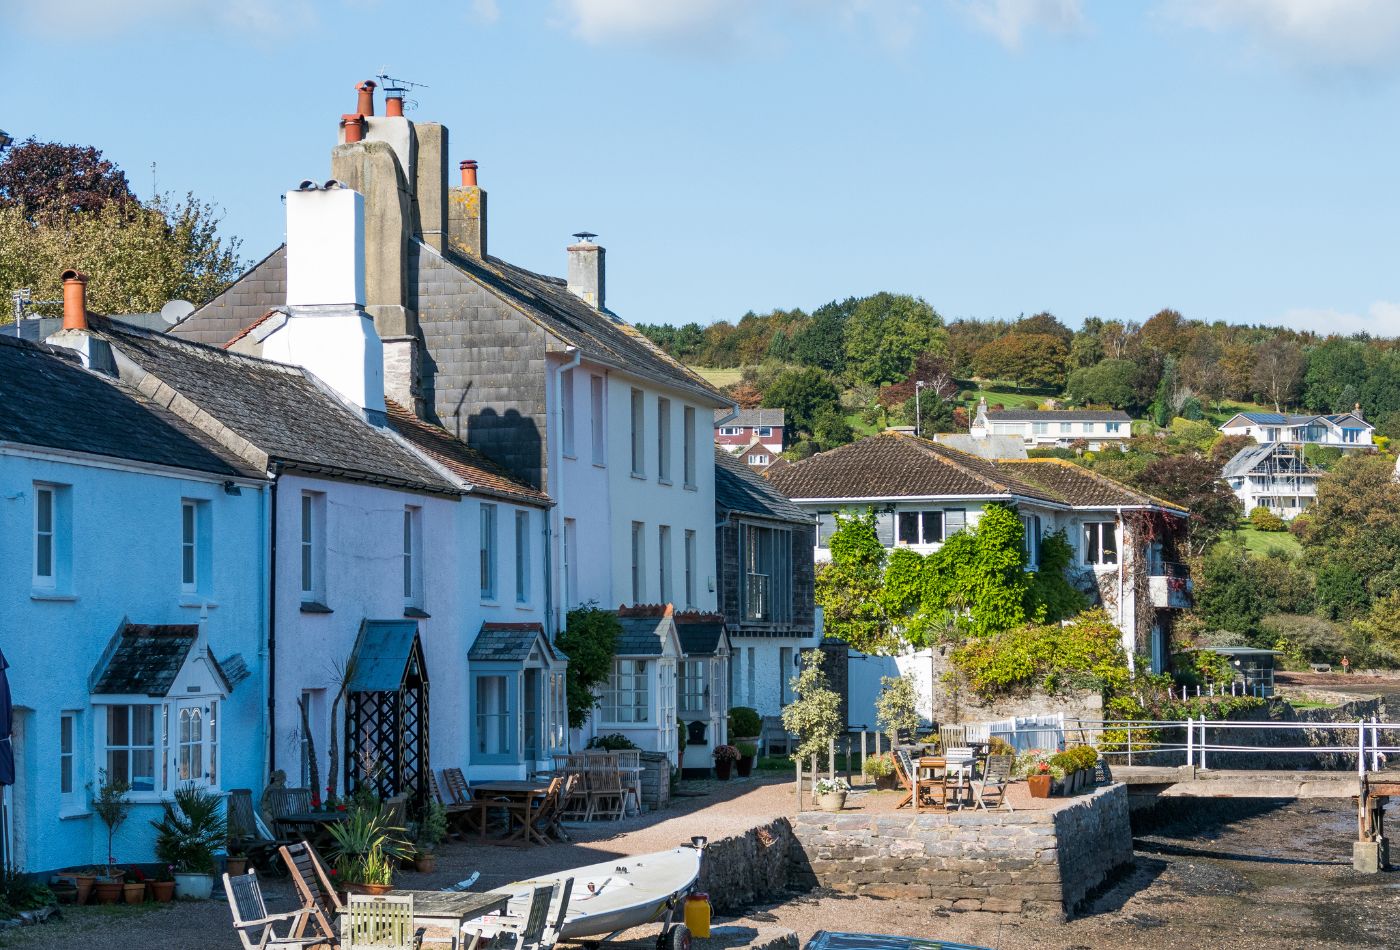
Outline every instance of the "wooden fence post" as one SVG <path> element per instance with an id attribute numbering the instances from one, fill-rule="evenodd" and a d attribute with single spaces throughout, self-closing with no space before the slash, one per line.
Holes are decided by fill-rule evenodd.
<path id="1" fill-rule="evenodd" d="M 795 782 L 796 804 L 796 813 L 800 813 L 802 809 L 803 766 L 800 759 L 795 759 L 795 766 L 796 777 Z"/>
<path id="2" fill-rule="evenodd" d="M 828 779 L 835 780 L 835 754 L 836 746 L 835 737 L 829 738 L 828 755 L 828 770 L 827 775 Z"/>

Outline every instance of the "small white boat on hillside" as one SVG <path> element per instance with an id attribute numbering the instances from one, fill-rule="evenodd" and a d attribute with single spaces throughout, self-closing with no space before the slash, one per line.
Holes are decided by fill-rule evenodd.
<path id="1" fill-rule="evenodd" d="M 671 920 L 698 879 L 703 852 L 702 848 L 682 847 L 674 850 L 612 860 L 521 881 L 494 889 L 490 893 L 511 895 L 505 917 L 521 919 L 527 916 L 533 889 L 573 879 L 572 891 L 559 939 L 575 941 L 606 938 L 631 928 L 661 921 L 669 932 Z"/>

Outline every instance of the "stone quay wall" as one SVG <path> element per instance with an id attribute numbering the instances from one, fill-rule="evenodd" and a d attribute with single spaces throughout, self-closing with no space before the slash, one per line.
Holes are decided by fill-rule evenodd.
<path id="1" fill-rule="evenodd" d="M 739 913 L 758 904 L 783 898 L 788 892 L 792 859 L 797 846 L 788 818 L 779 818 L 741 834 L 708 843 L 702 864 L 698 890 L 707 893 L 715 910 L 721 913 Z"/>
<path id="2" fill-rule="evenodd" d="M 969 811 L 881 814 L 802 812 L 794 821 L 793 878 L 843 892 L 876 897 L 929 900 L 939 907 L 957 911 L 980 911 L 1062 918 L 1073 914 L 1085 898 L 1133 859 L 1126 787 L 1116 783 L 1067 800 L 1053 809 Z"/>

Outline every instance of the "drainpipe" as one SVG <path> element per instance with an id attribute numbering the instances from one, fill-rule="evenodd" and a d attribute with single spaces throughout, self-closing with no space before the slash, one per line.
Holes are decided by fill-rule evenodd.
<path id="1" fill-rule="evenodd" d="M 268 777 L 275 771 L 276 731 L 276 677 L 277 579 L 278 485 L 280 478 L 280 466 L 274 462 L 270 469 L 271 473 L 268 558 L 269 562 L 268 626 L 267 649 L 268 656 L 267 673 L 267 709 L 268 731 L 267 735 Z"/>
<path id="2" fill-rule="evenodd" d="M 271 615 L 266 594 L 270 581 L 271 569 L 267 562 L 268 550 L 267 544 L 263 542 L 260 546 L 259 557 L 259 615 L 259 631 L 266 631 L 270 629 Z M 268 510 L 269 494 L 275 486 L 275 482 L 259 491 L 259 537 L 265 541 L 268 537 L 269 514 Z M 262 675 L 265 691 L 270 695 L 267 678 L 270 653 L 265 636 L 259 643 L 259 654 L 262 661 Z M 259 713 L 265 737 L 271 737 L 273 732 L 268 710 L 265 706 Z M 265 788 L 271 776 L 270 768 L 265 767 L 263 781 Z M 273 748 L 269 742 L 269 749 Z"/>

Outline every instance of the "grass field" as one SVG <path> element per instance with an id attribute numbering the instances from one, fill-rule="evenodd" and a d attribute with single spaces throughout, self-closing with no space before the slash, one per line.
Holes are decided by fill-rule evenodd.
<path id="1" fill-rule="evenodd" d="M 1233 535 L 1240 540 L 1248 551 L 1261 555 L 1266 555 L 1272 550 L 1281 550 L 1290 555 L 1297 555 L 1301 553 L 1301 546 L 1297 539 L 1289 532 L 1263 532 L 1249 526 L 1242 526 Z"/>
<path id="2" fill-rule="evenodd" d="M 716 387 L 722 387 L 732 385 L 742 381 L 742 368 L 715 368 L 696 366 L 687 367 Z"/>

